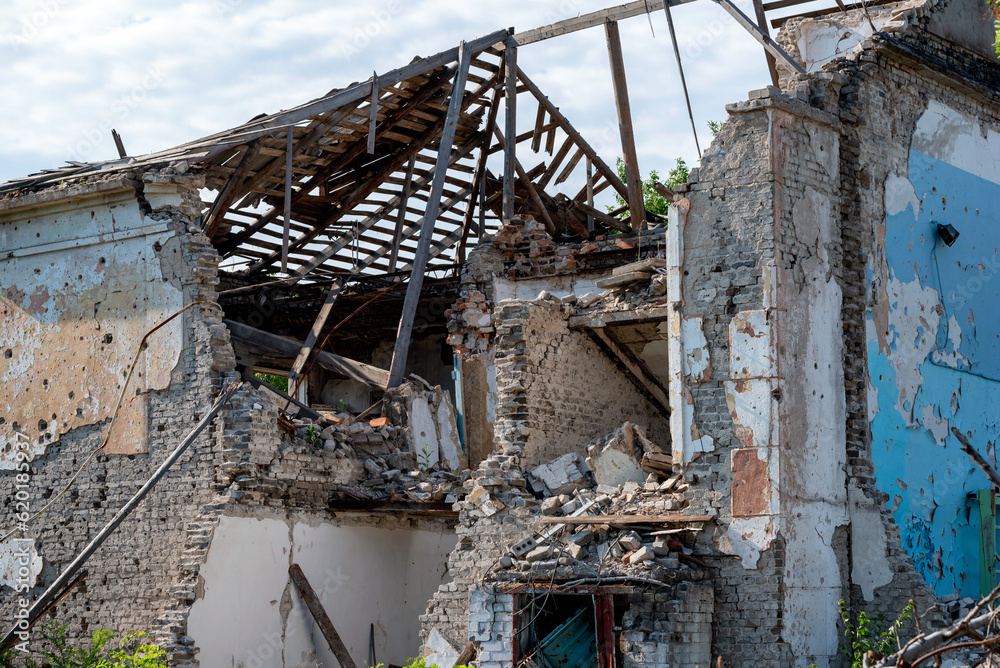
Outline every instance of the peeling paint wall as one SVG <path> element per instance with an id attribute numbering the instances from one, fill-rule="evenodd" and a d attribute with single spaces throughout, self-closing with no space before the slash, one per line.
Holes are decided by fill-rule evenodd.
<path id="1" fill-rule="evenodd" d="M 200 571 L 198 599 L 193 604 L 188 622 L 188 633 L 200 650 L 197 656 L 201 666 L 231 666 L 249 668 L 294 668 L 314 660 L 325 666 L 339 665 L 287 574 L 291 563 L 300 565 L 357 665 L 368 665 L 371 623 L 375 626 L 376 657 L 379 663 L 401 665 L 419 652 L 419 618 L 433 592 L 449 579 L 446 574 L 446 559 L 458 540 L 448 529 L 427 523 L 415 529 L 388 520 L 385 526 L 334 525 L 313 520 L 262 516 L 258 511 L 255 517 L 223 517 L 216 527 L 206 562 Z"/>
<path id="2" fill-rule="evenodd" d="M 180 285 L 173 283 L 167 255 L 177 252 L 172 224 L 142 217 L 131 190 L 118 190 L 72 201 L 45 203 L 0 215 L 0 315 L 5 323 L 0 338 L 0 469 L 13 469 L 16 432 L 20 429 L 30 441 L 29 455 L 37 457 L 69 430 L 107 420 L 114 413 L 128 370 L 143 334 L 183 306 Z M 168 388 L 182 343 L 180 319 L 158 331 L 141 357 L 120 412 L 108 452 L 132 454 L 148 451 L 146 392 Z M 180 204 L 180 198 L 165 191 L 157 205 Z"/>
<path id="3" fill-rule="evenodd" d="M 891 497 L 889 502 L 906 548 L 926 581 L 942 596 L 956 592 L 973 597 L 979 594 L 979 533 L 977 509 L 969 493 L 989 486 L 985 477 L 961 451 L 949 428 L 959 428 L 982 454 L 995 463 L 994 445 L 1000 420 L 998 385 L 1000 381 L 1000 313 L 996 308 L 1000 290 L 1000 135 L 973 118 L 932 99 L 916 124 L 905 171 L 890 173 L 885 182 L 885 225 L 879 231 L 884 255 L 875 254 L 869 259 L 868 332 L 869 406 L 877 486 Z M 952 224 L 961 235 L 951 248 L 938 241 L 935 224 Z"/>

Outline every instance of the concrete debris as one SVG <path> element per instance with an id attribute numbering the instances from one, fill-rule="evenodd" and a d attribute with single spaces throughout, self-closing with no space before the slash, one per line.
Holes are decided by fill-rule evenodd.
<path id="1" fill-rule="evenodd" d="M 595 440 L 588 448 L 588 455 L 586 462 L 592 472 L 598 485 L 605 485 L 613 488 L 628 482 L 645 483 L 647 478 L 643 465 L 647 464 L 659 470 L 670 465 L 671 459 L 655 444 L 647 438 L 642 428 L 626 422 L 619 429 L 605 437 Z M 654 457 L 659 464 L 650 464 L 650 460 L 645 460 L 647 456 Z"/>
<path id="2" fill-rule="evenodd" d="M 529 472 L 528 479 L 533 488 L 537 491 L 542 491 L 548 496 L 570 493 L 582 488 L 587 488 L 592 486 L 589 475 L 590 471 L 583 457 L 576 453 L 569 453 L 550 462 L 536 467 Z"/>

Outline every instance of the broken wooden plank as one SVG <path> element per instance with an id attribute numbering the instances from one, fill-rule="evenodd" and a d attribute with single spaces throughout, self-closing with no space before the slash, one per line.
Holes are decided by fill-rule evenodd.
<path id="1" fill-rule="evenodd" d="M 805 70 L 788 54 L 734 4 L 729 0 L 713 0 L 724 9 L 759 43 L 771 54 L 777 59 L 779 59 L 794 72 L 804 74 Z"/>
<path id="2" fill-rule="evenodd" d="M 609 58 L 611 66 L 612 80 L 625 168 L 629 207 L 633 229 L 645 229 L 645 210 L 640 173 L 638 166 L 624 63 L 618 26 L 616 22 L 610 21 L 605 24 Z"/>
<path id="3" fill-rule="evenodd" d="M 246 179 L 260 151 L 262 143 L 259 139 L 249 143 L 235 171 L 229 178 L 218 194 L 207 216 L 203 229 L 205 235 L 210 239 L 214 236 L 223 218 L 231 205 L 238 195 L 240 187 Z"/>
<path id="4" fill-rule="evenodd" d="M 399 386 L 404 376 L 413 323 L 419 301 L 433 233 L 440 208 L 445 179 L 449 165 L 456 128 L 461 110 L 471 58 L 471 54 L 463 41 L 459 49 L 459 66 L 456 74 L 436 161 L 434 179 L 423 219 L 417 248 L 411 266 L 411 272 L 395 342 L 387 389 Z"/>
<path id="5" fill-rule="evenodd" d="M 649 472 L 650 469 L 658 471 L 671 472 L 673 465 L 673 459 L 671 455 L 664 453 L 645 453 L 642 458 L 641 465 L 644 471 Z"/>
<path id="6" fill-rule="evenodd" d="M 648 281 L 652 278 L 653 273 L 649 271 L 630 271 L 630 272 L 619 274 L 613 274 L 612 276 L 599 279 L 595 282 L 596 287 L 602 289 L 616 289 L 626 287 L 638 282 Z"/>
<path id="7" fill-rule="evenodd" d="M 369 126 L 367 142 L 367 153 L 371 155 L 375 154 L 376 129 L 378 108 L 379 88 L 379 79 L 377 73 L 373 71 L 372 82 L 372 92 L 370 101 L 369 118 Z"/>
<path id="8" fill-rule="evenodd" d="M 112 132 L 112 136 L 118 153 L 120 158 L 126 158 L 127 154 L 121 137 L 113 127 Z"/>
<path id="9" fill-rule="evenodd" d="M 305 404 L 292 397 L 252 374 L 250 374 L 244 378 L 249 383 L 258 389 L 262 388 L 272 393 L 286 401 L 296 406 L 299 410 L 298 417 L 307 417 L 313 420 L 319 420 L 322 416 L 317 412 Z"/>
<path id="10" fill-rule="evenodd" d="M 555 238 L 556 233 L 556 229 L 551 217 L 533 184 L 518 160 L 514 157 L 513 164 L 519 180 L 522 184 L 527 192 L 529 198 L 537 209 L 547 232 Z M 500 134 L 498 129 L 494 128 L 495 135 L 500 143 L 504 144 L 504 137 Z"/>
<path id="11" fill-rule="evenodd" d="M 670 414 L 669 401 L 666 391 L 657 381 L 650 377 L 642 366 L 637 362 L 602 328 L 594 328 L 587 332 L 603 350 L 611 356 L 626 373 L 625 375 L 642 394 L 663 410 L 665 415 Z"/>
<path id="12" fill-rule="evenodd" d="M 767 38 L 771 38 L 767 24 L 766 17 L 762 0 L 753 0 L 754 7 L 757 25 Z M 779 86 L 779 79 L 776 67 L 776 62 L 774 57 L 766 48 L 764 51 L 769 73 L 774 86 Z M 839 6 L 842 0 L 836 0 Z"/>
<path id="13" fill-rule="evenodd" d="M 266 351 L 293 358 L 301 351 L 302 344 L 297 341 L 230 320 L 223 320 L 233 338 Z M 376 388 L 384 389 L 388 378 L 388 372 L 370 365 L 352 360 L 324 351 L 317 351 L 315 363 L 326 369 Z"/>
<path id="14" fill-rule="evenodd" d="M 659 182 L 654 181 L 652 184 L 653 189 L 660 195 L 665 198 L 668 202 L 672 201 L 676 194 L 674 191 L 665 185 Z"/>
<path id="15" fill-rule="evenodd" d="M 663 0 L 638 0 L 625 4 L 600 10 L 568 19 L 538 28 L 518 33 L 513 36 L 517 43 L 522 46 L 543 40 L 598 26 L 607 22 L 621 20 L 660 10 L 664 5 Z M 670 5 L 676 6 L 693 0 L 670 0 Z"/>
<path id="16" fill-rule="evenodd" d="M 1000 476 L 990 463 L 978 453 L 978 451 L 972 446 L 968 440 L 956 427 L 952 426 L 951 429 L 952 434 L 960 441 L 961 448 L 986 475 L 995 486 L 1000 487 Z"/>
<path id="17" fill-rule="evenodd" d="M 550 115 L 584 152 L 586 156 L 592 160 L 594 166 L 598 171 L 616 190 L 624 199 L 628 200 L 628 190 L 615 171 L 609 167 L 577 130 L 572 125 L 568 120 L 532 81 L 526 76 L 522 70 L 518 69 L 518 78 L 541 104 L 545 106 Z"/>
<path id="18" fill-rule="evenodd" d="M 401 235 L 406 216 L 408 200 L 410 194 L 416 155 L 412 155 L 408 164 L 403 186 L 400 196 L 398 205 L 396 225 L 394 233 L 393 242 L 389 264 L 388 273 L 392 273 L 396 271 L 399 247 L 402 242 Z"/>
<path id="19" fill-rule="evenodd" d="M 478 643 L 475 641 L 469 641 L 466 646 L 455 661 L 454 665 L 458 666 L 470 664 L 475 657 L 478 647 Z"/>
<path id="20" fill-rule="evenodd" d="M 306 604 L 341 668 L 357 668 L 346 647 L 328 616 L 319 598 L 311 586 L 299 565 L 292 563 L 289 568 L 289 574 L 303 600 Z"/>
<path id="21" fill-rule="evenodd" d="M 503 192 L 502 207 L 504 223 L 508 221 L 514 217 L 514 191 L 516 132 L 516 110 L 517 82 L 519 70 L 516 60 L 516 54 L 517 43 L 509 36 L 505 42 L 504 66 L 505 70 L 505 127 L 504 136 L 507 140 L 504 146 Z"/>
<path id="22" fill-rule="evenodd" d="M 715 518 L 711 515 L 686 515 L 679 513 L 658 515 L 596 515 L 590 516 L 584 515 L 573 517 L 545 516 L 538 518 L 542 524 L 563 524 L 576 525 L 599 524 L 680 524 L 709 522 Z"/>
<path id="23" fill-rule="evenodd" d="M 657 268 L 666 268 L 666 259 L 657 257 L 648 258 L 632 263 L 613 268 L 612 275 L 617 276 L 635 272 L 647 272 L 655 270 Z"/>
<path id="24" fill-rule="evenodd" d="M 291 220 L 291 205 L 293 170 L 293 141 L 294 137 L 293 126 L 287 127 L 287 134 L 285 158 L 285 178 L 284 201 L 284 219 L 281 250 L 281 269 L 282 273 L 287 273 L 287 265 L 289 246 L 289 239 Z"/>
<path id="25" fill-rule="evenodd" d="M 456 260 L 458 264 L 464 264 L 467 240 L 471 230 L 476 208 L 476 197 L 480 199 L 479 209 L 481 213 L 484 190 L 483 186 L 489 149 L 492 138 L 492 132 L 496 125 L 496 120 L 498 113 L 500 96 L 503 89 L 499 86 L 494 91 L 490 109 L 484 129 L 484 136 L 473 178 L 469 202 L 463 218 L 461 237 L 456 253 Z M 477 225 L 477 237 L 481 237 L 483 233 L 483 225 Z"/>

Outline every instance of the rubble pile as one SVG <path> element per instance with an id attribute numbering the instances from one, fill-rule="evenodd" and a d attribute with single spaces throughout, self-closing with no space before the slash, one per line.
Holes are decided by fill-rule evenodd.
<path id="1" fill-rule="evenodd" d="M 569 453 L 533 469 L 525 475 L 526 487 L 536 495 L 525 504 L 537 508 L 538 530 L 510 546 L 510 552 L 499 560 L 500 569 L 509 569 L 512 577 L 523 578 L 528 574 L 562 575 L 637 576 L 671 580 L 690 580 L 704 577 L 703 566 L 692 554 L 691 546 L 705 519 L 692 516 L 691 523 L 680 516 L 689 505 L 685 493 L 689 488 L 682 473 L 674 473 L 671 457 L 646 437 L 642 428 L 626 422 L 618 430 L 589 444 L 586 458 L 577 453 Z M 642 521 L 643 515 L 651 518 L 647 524 Z"/>

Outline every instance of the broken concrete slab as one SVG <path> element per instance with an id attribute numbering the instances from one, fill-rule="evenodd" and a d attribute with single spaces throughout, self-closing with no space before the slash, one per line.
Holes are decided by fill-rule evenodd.
<path id="1" fill-rule="evenodd" d="M 627 482 L 646 483 L 646 473 L 643 469 L 643 458 L 648 454 L 650 458 L 656 458 L 657 470 L 666 465 L 667 457 L 660 448 L 646 437 L 643 430 L 627 421 L 621 427 L 611 434 L 601 439 L 596 439 L 588 448 L 587 464 L 590 468 L 598 485 L 617 487 Z"/>
<path id="2" fill-rule="evenodd" d="M 534 468 L 527 476 L 534 489 L 545 493 L 549 496 L 553 496 L 570 493 L 582 487 L 590 487 L 590 482 L 587 475 L 590 471 L 583 457 L 576 453 L 569 453 L 552 461 Z M 563 500 L 560 506 L 566 503 L 569 499 Z"/>
<path id="3" fill-rule="evenodd" d="M 605 289 L 617 289 L 629 286 L 635 283 L 652 279 L 653 273 L 648 271 L 636 271 L 618 275 L 614 275 L 596 281 L 595 284 L 598 288 Z"/>

